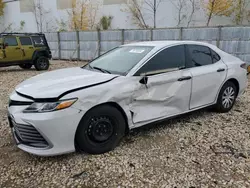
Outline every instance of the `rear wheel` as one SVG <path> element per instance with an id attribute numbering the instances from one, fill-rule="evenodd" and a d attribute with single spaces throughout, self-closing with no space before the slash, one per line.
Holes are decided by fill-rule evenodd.
<path id="1" fill-rule="evenodd" d="M 223 113 L 229 112 L 233 107 L 235 103 L 237 95 L 237 89 L 234 83 L 233 83 L 229 81 L 224 84 L 220 92 L 218 97 L 217 104 L 215 106 L 216 111 Z"/>
<path id="2" fill-rule="evenodd" d="M 31 69 L 32 65 L 33 64 L 29 64 L 28 63 L 19 65 L 21 67 L 19 68 L 26 69 Z"/>
<path id="3" fill-rule="evenodd" d="M 50 64 L 49 63 L 49 59 L 47 57 L 42 56 L 38 57 L 35 61 L 34 65 L 35 65 L 36 70 L 40 71 L 44 70 L 48 70 Z"/>
<path id="4" fill-rule="evenodd" d="M 125 133 L 126 122 L 125 121 L 122 114 L 114 107 L 108 105 L 104 105 L 95 108 L 89 111 L 82 119 L 79 125 L 77 130 L 75 139 L 77 147 L 81 150 L 91 154 L 101 154 L 113 150 L 120 142 Z"/>

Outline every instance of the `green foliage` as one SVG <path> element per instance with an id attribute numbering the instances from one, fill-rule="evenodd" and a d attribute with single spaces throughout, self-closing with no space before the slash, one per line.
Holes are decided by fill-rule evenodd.
<path id="1" fill-rule="evenodd" d="M 62 20 L 56 20 L 58 26 L 58 30 L 57 28 L 58 32 L 64 32 L 68 31 L 67 26 L 67 25 L 66 21 L 65 21 L 61 19 Z"/>
<path id="2" fill-rule="evenodd" d="M 112 16 L 103 16 L 100 20 L 100 25 L 103 30 L 107 30 L 111 27 L 111 23 L 113 18 Z"/>
<path id="3" fill-rule="evenodd" d="M 232 21 L 237 25 L 242 25 L 246 19 L 247 23 L 248 22 L 250 21 L 250 17 L 249 2 L 250 4 L 249 0 L 235 0 L 234 2 L 233 19 Z"/>
<path id="4" fill-rule="evenodd" d="M 23 19 L 21 22 L 20 20 L 20 26 L 19 30 L 22 31 L 23 30 L 26 23 Z"/>
<path id="5" fill-rule="evenodd" d="M 0 16 L 3 16 L 4 15 L 4 11 L 5 3 L 3 3 L 3 0 L 0 0 Z"/>

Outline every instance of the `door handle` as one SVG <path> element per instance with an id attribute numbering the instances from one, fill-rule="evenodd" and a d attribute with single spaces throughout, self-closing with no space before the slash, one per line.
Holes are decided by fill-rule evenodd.
<path id="1" fill-rule="evenodd" d="M 189 76 L 186 76 L 186 77 L 179 78 L 178 81 L 182 81 L 189 80 L 193 77 Z"/>
<path id="2" fill-rule="evenodd" d="M 223 68 L 219 69 L 218 68 L 217 72 L 224 72 L 226 70 Z"/>

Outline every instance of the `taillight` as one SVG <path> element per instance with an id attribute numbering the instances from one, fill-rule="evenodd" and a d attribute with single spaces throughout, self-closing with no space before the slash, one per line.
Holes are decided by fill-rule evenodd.
<path id="1" fill-rule="evenodd" d="M 247 66 L 246 63 L 244 63 L 240 65 L 241 67 L 242 68 L 247 70 Z"/>

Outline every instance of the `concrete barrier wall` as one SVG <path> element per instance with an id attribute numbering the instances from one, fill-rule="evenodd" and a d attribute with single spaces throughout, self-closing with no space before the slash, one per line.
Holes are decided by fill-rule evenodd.
<path id="1" fill-rule="evenodd" d="M 66 59 L 70 60 L 74 59 L 85 60 L 90 60 L 110 50 L 123 44 L 131 43 L 141 41 L 171 40 L 188 40 L 201 41 L 216 45 L 221 49 L 240 58 L 244 61 L 250 63 L 250 26 L 248 27 L 228 27 L 186 28 L 172 28 L 158 29 L 136 30 L 120 30 L 98 31 L 65 32 L 55 33 L 45 33 L 54 59 Z"/>

